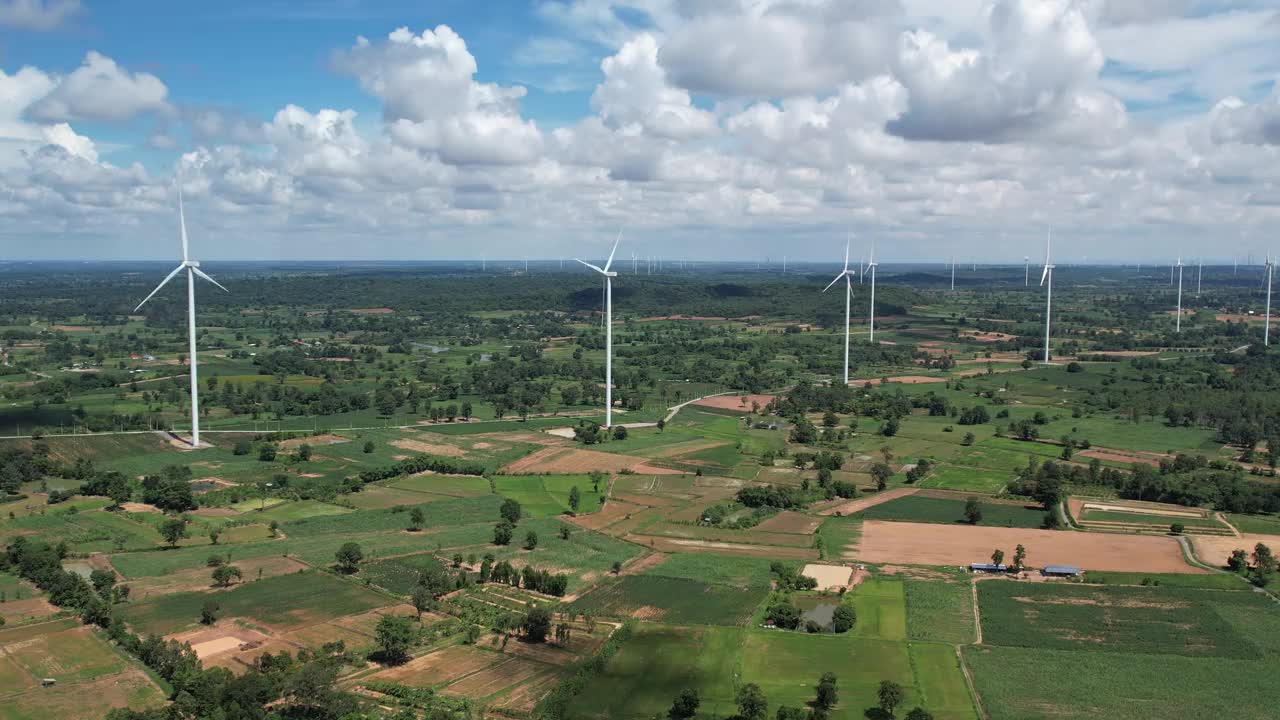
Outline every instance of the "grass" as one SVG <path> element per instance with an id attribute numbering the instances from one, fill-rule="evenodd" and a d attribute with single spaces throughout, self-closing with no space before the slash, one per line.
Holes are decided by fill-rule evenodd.
<path id="1" fill-rule="evenodd" d="M 1083 578 L 1083 584 L 1128 585 L 1156 585 L 1163 587 L 1173 587 L 1236 591 L 1248 590 L 1250 586 L 1239 576 L 1225 573 L 1201 574 L 1150 573 L 1115 572 L 1089 570 Z"/>
<path id="2" fill-rule="evenodd" d="M 500 476 L 493 478 L 494 487 L 498 493 L 520 503 L 525 514 L 531 517 L 552 517 L 570 511 L 569 497 L 572 487 L 578 487 L 580 494 L 579 513 L 586 514 L 597 511 L 600 506 L 600 493 L 593 492 L 590 478 L 585 475 L 551 476 Z"/>
<path id="3" fill-rule="evenodd" d="M 431 552 L 392 559 L 363 564 L 359 572 L 361 577 L 386 590 L 401 595 L 409 595 L 416 586 L 421 572 L 445 567 Z"/>
<path id="4" fill-rule="evenodd" d="M 910 659 L 920 693 L 920 704 L 938 718 L 967 719 L 976 720 L 977 715 L 954 648 L 948 645 L 929 643 L 914 643 L 909 645 Z"/>
<path id="5" fill-rule="evenodd" d="M 708 717 L 726 716 L 735 712 L 733 679 L 741 651 L 742 633 L 734 629 L 709 627 L 682 628 L 646 624 L 638 626 L 632 637 L 573 702 L 570 707 L 570 718 L 647 718 L 665 714 L 675 696 L 688 687 L 697 689 L 701 699 L 700 713 Z"/>
<path id="6" fill-rule="evenodd" d="M 983 622 L 984 642 L 992 645 L 1138 653 L 1155 653 L 1201 657 L 1259 658 L 1262 652 L 1216 610 L 1225 605 L 1243 606 L 1255 612 L 1275 612 L 1270 599 L 1260 594 L 1169 587 L 1149 588 L 1003 582 L 979 582 L 979 603 Z"/>
<path id="7" fill-rule="evenodd" d="M 405 529 L 408 525 L 408 512 L 396 512 L 393 508 L 350 512 L 336 516 L 314 516 L 288 523 L 283 527 L 289 537 L 304 537 L 328 534 L 353 534 L 367 532 Z M 442 501 L 415 506 L 424 511 L 425 527 L 451 526 L 488 521 L 495 522 L 499 519 L 498 511 L 502 498 L 490 495 Z"/>
<path id="8" fill-rule="evenodd" d="M 488 481 L 482 477 L 429 474 L 419 474 L 400 478 L 390 482 L 389 487 L 403 490 L 447 496 L 468 497 L 490 494 L 491 490 Z"/>
<path id="9" fill-rule="evenodd" d="M 912 640 L 931 641 L 959 644 L 973 642 L 975 637 L 972 592 L 967 582 L 955 582 L 908 579 L 905 583 L 905 594 L 908 638 Z"/>
<path id="10" fill-rule="evenodd" d="M 851 517 L 831 517 L 824 521 L 817 531 L 817 536 L 820 541 L 824 559 L 840 558 L 845 549 L 855 544 L 860 539 L 862 523 L 860 516 Z"/>
<path id="11" fill-rule="evenodd" d="M 12 644 L 0 634 L 0 644 L 6 645 L 4 654 L 28 673 L 37 678 L 52 677 L 62 682 L 73 682 L 89 680 L 127 669 L 128 665 L 109 645 L 89 628 L 74 628 L 42 633 Z M 58 629 L 60 625 L 43 626 L 51 630 Z"/>
<path id="12" fill-rule="evenodd" d="M 1262 663 L 1250 660 L 1102 652 L 1079 652 L 1055 649 L 972 646 L 962 649 L 991 720 L 1090 720 L 1097 718 L 1177 717 L 1181 720 L 1220 720 L 1227 717 L 1260 720 L 1275 717 L 1274 677 L 1278 669 L 1275 663 Z"/>
<path id="13" fill-rule="evenodd" d="M 314 500 L 299 500 L 268 507 L 265 511 L 253 513 L 253 517 L 267 523 L 273 520 L 284 523 L 301 520 L 306 518 L 339 515 L 352 512 L 347 508 Z"/>
<path id="14" fill-rule="evenodd" d="M 766 559 L 729 556 L 716 556 L 693 553 L 678 553 L 669 556 L 661 563 L 645 571 L 644 576 L 657 576 L 695 580 L 708 583 L 747 587 L 767 586 L 774 577 L 769 567 L 773 561 Z M 780 561 L 783 566 L 795 569 L 798 564 L 791 561 Z"/>
<path id="15" fill-rule="evenodd" d="M 946 524 L 967 524 L 964 513 L 966 500 L 961 498 L 952 499 L 929 497 L 918 495 L 907 495 L 863 510 L 858 516 L 864 519 L 889 520 Z M 977 524 L 981 526 L 1031 528 L 1041 528 L 1044 518 L 1044 509 L 1025 506 L 986 502 L 981 502 L 982 518 Z"/>
<path id="16" fill-rule="evenodd" d="M 919 483 L 919 487 L 990 493 L 995 493 L 1003 489 L 1014 477 L 1014 473 L 1010 471 L 968 467 L 944 463 L 934 467 L 927 478 Z"/>
<path id="17" fill-rule="evenodd" d="M 1280 535 L 1280 517 L 1269 515 L 1228 514 L 1226 519 L 1241 532 L 1251 534 L 1263 534 Z"/>
<path id="18" fill-rule="evenodd" d="M 641 575 L 610 578 L 578 598 L 570 607 L 571 611 L 622 617 L 638 616 L 671 624 L 708 625 L 744 625 L 757 606 L 769 592 L 766 586 L 754 586 L 745 589 L 678 578 Z"/>
<path id="19" fill-rule="evenodd" d="M 897 641 L 907 640 L 907 617 L 904 581 L 894 579 L 869 578 L 853 589 L 851 601 L 856 613 L 856 623 L 850 634 L 857 637 Z"/>
<path id="20" fill-rule="evenodd" d="M 345 615 L 355 614 L 391 604 L 387 598 L 351 582 L 318 571 L 308 571 L 242 583 L 222 592 L 188 592 L 171 594 L 125 605 L 118 613 L 137 633 L 169 634 L 198 623 L 202 605 L 206 600 L 214 599 L 221 605 L 221 618 L 244 617 L 285 630 L 322 622 Z"/>

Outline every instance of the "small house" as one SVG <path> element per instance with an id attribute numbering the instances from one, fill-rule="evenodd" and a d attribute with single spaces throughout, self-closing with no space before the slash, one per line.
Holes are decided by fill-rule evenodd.
<path id="1" fill-rule="evenodd" d="M 1049 577 L 1077 577 L 1083 574 L 1083 571 L 1078 567 L 1066 565 L 1047 565 L 1042 570 L 1042 575 Z"/>

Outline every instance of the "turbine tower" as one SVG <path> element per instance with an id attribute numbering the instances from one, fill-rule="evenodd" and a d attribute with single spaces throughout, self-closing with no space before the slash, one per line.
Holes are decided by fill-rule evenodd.
<path id="1" fill-rule="evenodd" d="M 1180 256 L 1178 256 L 1175 267 L 1177 268 L 1177 312 L 1175 332 L 1180 334 L 1181 308 L 1181 303 L 1183 279 L 1183 265 Z"/>
<path id="2" fill-rule="evenodd" d="M 1024 286 L 1029 287 L 1029 256 L 1024 256 Z"/>
<path id="3" fill-rule="evenodd" d="M 844 383 L 847 387 L 849 380 L 850 321 L 851 281 L 852 272 L 848 268 L 849 252 L 849 241 L 846 241 L 846 248 L 842 270 L 823 291 L 824 293 L 843 278 L 846 283 L 844 361 L 844 370 L 843 375 Z"/>
<path id="4" fill-rule="evenodd" d="M 1044 355 L 1043 363 L 1047 365 L 1050 359 L 1050 344 L 1052 281 L 1053 270 L 1055 266 L 1051 263 L 1051 228 L 1047 236 L 1045 261 L 1040 284 L 1046 288 L 1045 336 Z"/>
<path id="5" fill-rule="evenodd" d="M 1200 297 L 1202 285 L 1203 263 L 1202 256 L 1196 261 L 1198 262 L 1197 283 L 1197 288 L 1196 295 L 1198 299 Z"/>
<path id="6" fill-rule="evenodd" d="M 1271 301 L 1271 294 L 1274 266 L 1274 262 L 1268 251 L 1265 262 L 1266 278 L 1266 299 L 1264 323 L 1264 346 L 1269 346 L 1269 324 Z"/>
<path id="7" fill-rule="evenodd" d="M 875 296 L 875 284 L 876 274 L 875 269 L 877 266 L 875 259 L 875 242 L 873 238 L 870 254 L 870 259 L 866 267 L 870 274 L 871 289 L 870 294 L 869 331 L 869 342 L 874 343 Z"/>
<path id="8" fill-rule="evenodd" d="M 622 235 L 620 230 L 603 269 L 580 259 L 576 260 L 584 265 L 601 274 L 604 278 L 606 341 L 606 407 L 605 428 L 611 427 L 612 403 L 612 297 L 611 289 L 612 279 L 617 276 L 616 272 L 610 270 L 612 262 Z"/>
<path id="9" fill-rule="evenodd" d="M 955 288 L 954 286 L 955 278 L 955 258 L 952 254 L 951 263 L 951 269 L 950 290 L 953 292 Z"/>
<path id="10" fill-rule="evenodd" d="M 199 276 L 225 291 L 229 291 L 199 268 L 199 262 L 189 259 L 189 246 L 184 213 L 181 184 L 179 179 L 177 186 L 182 262 L 160 282 L 158 286 L 135 308 L 135 313 L 172 279 L 186 269 L 188 288 L 188 324 L 190 375 L 191 414 L 192 430 L 191 445 L 193 449 L 200 448 L 197 364 L 195 292 L 195 277 Z"/>

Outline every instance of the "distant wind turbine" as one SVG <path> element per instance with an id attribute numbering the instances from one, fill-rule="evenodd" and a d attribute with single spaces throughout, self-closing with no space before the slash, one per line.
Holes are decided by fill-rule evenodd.
<path id="1" fill-rule="evenodd" d="M 618 275 L 610 268 L 623 232 L 620 231 L 603 268 L 597 266 L 579 259 L 577 261 L 601 274 L 604 278 L 605 308 L 606 338 L 606 409 L 605 428 L 611 427 L 612 403 L 612 297 L 611 289 L 612 279 Z"/>
<path id="2" fill-rule="evenodd" d="M 180 179 L 177 184 L 178 203 L 182 252 L 182 261 L 135 309 L 135 313 L 152 298 L 157 292 L 182 271 L 186 270 L 188 285 L 188 325 L 192 435 L 191 442 L 192 448 L 200 448 L 197 364 L 195 290 L 195 277 L 199 276 L 225 291 L 230 292 L 211 277 L 199 269 L 199 262 L 189 259 L 189 246 L 184 213 L 181 183 Z"/>
<path id="3" fill-rule="evenodd" d="M 1269 346 L 1269 324 L 1271 301 L 1271 295 L 1274 265 L 1275 264 L 1268 251 L 1265 262 L 1266 278 L 1266 298 L 1264 324 L 1264 346 Z"/>
<path id="4" fill-rule="evenodd" d="M 875 241 L 873 238 L 870 254 L 870 259 L 866 267 L 870 274 L 871 287 L 870 296 L 869 329 L 869 342 L 874 343 L 875 298 L 875 288 L 876 270 L 877 264 L 875 260 Z"/>
<path id="5" fill-rule="evenodd" d="M 1178 256 L 1175 267 L 1177 268 L 1177 314 L 1175 332 L 1180 334 L 1181 308 L 1181 303 L 1183 279 L 1183 265 L 1180 256 Z"/>
<path id="6" fill-rule="evenodd" d="M 1024 256 L 1024 286 L 1029 286 L 1029 256 Z"/>
<path id="7" fill-rule="evenodd" d="M 845 330 L 844 353 L 844 368 L 843 375 L 844 383 L 847 387 L 849 380 L 850 321 L 851 285 L 852 272 L 848 268 L 849 252 L 849 241 L 847 240 L 842 270 L 823 291 L 824 293 L 843 278 L 845 282 Z"/>
<path id="8" fill-rule="evenodd" d="M 954 292 L 955 274 L 955 258 L 952 254 L 951 263 L 951 267 L 950 290 Z"/>
<path id="9" fill-rule="evenodd" d="M 1198 266 L 1197 279 L 1197 286 L 1196 295 L 1198 299 L 1201 295 L 1203 266 L 1203 262 L 1202 257 L 1197 259 Z"/>
<path id="10" fill-rule="evenodd" d="M 1048 365 L 1050 358 L 1051 305 L 1052 289 L 1052 279 L 1054 266 L 1051 261 L 1051 227 L 1047 236 L 1045 261 L 1040 284 L 1046 288 L 1045 337 L 1044 356 L 1043 363 Z"/>

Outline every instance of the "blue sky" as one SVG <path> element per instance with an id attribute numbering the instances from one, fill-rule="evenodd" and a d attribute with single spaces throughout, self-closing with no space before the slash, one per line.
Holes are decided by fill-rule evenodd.
<path id="1" fill-rule="evenodd" d="M 850 232 L 861 246 L 876 237 L 888 259 L 1016 259 L 1051 226 L 1083 256 L 1120 260 L 1171 254 L 1261 255 L 1280 226 L 1280 6 L 1276 0 L 896 0 L 489 0 L 174 3 L 149 0 L 0 0 L 0 134 L 0 250 L 12 258 L 164 257 L 171 252 L 175 176 L 181 171 L 195 235 L 213 236 L 210 258 L 351 258 L 558 257 L 596 248 L 619 227 L 648 252 L 708 259 L 728 252 L 813 259 L 830 256 Z"/>

